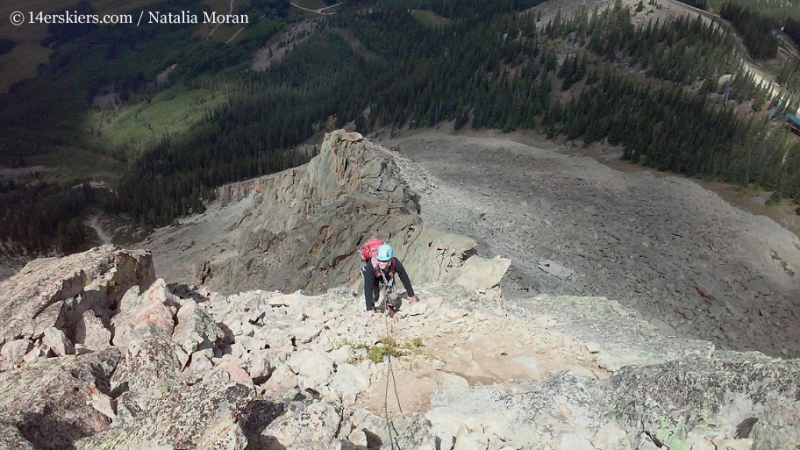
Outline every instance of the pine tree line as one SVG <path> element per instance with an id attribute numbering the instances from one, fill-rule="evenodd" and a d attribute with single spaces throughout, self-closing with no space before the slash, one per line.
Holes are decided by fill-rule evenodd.
<path id="1" fill-rule="evenodd" d="M 739 58 L 734 40 L 716 25 L 682 18 L 668 23 L 652 22 L 636 27 L 630 21 L 630 10 L 618 4 L 602 12 L 583 11 L 570 18 L 556 17 L 544 24 L 536 14 L 518 14 L 532 3 L 523 1 L 482 2 L 477 0 L 459 2 L 461 10 L 450 9 L 455 2 L 422 0 L 369 2 L 354 0 L 325 22 L 325 27 L 346 29 L 375 57 L 363 58 L 337 34 L 324 30 L 293 49 L 273 68 L 261 74 L 247 70 L 247 56 L 259 41 L 245 42 L 244 50 L 197 46 L 189 50 L 191 62 L 179 74 L 184 84 L 222 92 L 228 100 L 219 108 L 207 111 L 202 121 L 182 136 L 165 136 L 131 165 L 105 209 L 113 213 L 128 212 L 146 226 L 165 225 L 190 212 L 201 212 L 216 185 L 278 171 L 307 161 L 307 156 L 290 151 L 316 133 L 323 122 L 334 116 L 336 127 L 354 120 L 360 132 L 387 125 L 422 127 L 453 120 L 456 127 L 541 130 L 549 135 L 624 145 L 626 158 L 666 170 L 777 189 L 786 197 L 800 198 L 796 146 L 787 137 L 788 132 L 759 119 L 743 117 L 719 98 L 723 87 L 716 84 L 721 75 L 732 74 L 728 101 L 752 101 L 755 109 L 771 100 L 751 77 L 737 70 Z M 430 9 L 454 21 L 433 28 L 423 23 L 408 10 L 415 8 Z M 793 101 L 783 98 L 780 108 L 797 108 Z M 480 11 L 493 14 L 491 20 L 473 14 Z M 15 127 L 21 127 L 26 119 L 16 119 Z"/>
<path id="2" fill-rule="evenodd" d="M 773 58 L 777 55 L 778 45 L 778 41 L 773 34 L 773 30 L 777 29 L 778 25 L 774 20 L 760 16 L 755 12 L 749 8 L 731 2 L 727 2 L 720 8 L 720 17 L 731 22 L 734 27 L 741 36 L 750 55 L 757 59 L 762 59 Z"/>
<path id="3" fill-rule="evenodd" d="M 89 149 L 124 162 L 131 156 L 121 149 L 97 148 L 82 129 L 94 96 L 115 91 L 123 102 L 134 104 L 147 101 L 169 85 L 160 86 L 153 83 L 157 73 L 175 62 L 178 67 L 170 79 L 189 84 L 214 83 L 215 87 L 224 86 L 225 71 L 250 62 L 253 53 L 286 23 L 274 18 L 285 17 L 290 5 L 288 0 L 254 0 L 246 8 L 252 23 L 245 38 L 231 46 L 193 36 L 191 27 L 179 25 L 107 26 L 86 28 L 50 26 L 48 39 L 55 48 L 47 65 L 40 65 L 39 76 L 13 85 L 8 96 L 0 95 L 0 121 L 3 125 L 0 141 L 0 165 L 23 166 L 38 155 L 69 151 L 71 145 Z M 244 171 L 241 167 L 257 166 L 262 171 L 276 171 L 298 162 L 290 158 L 278 166 L 265 164 L 262 156 L 254 163 L 239 163 L 233 168 L 219 168 L 221 176 L 215 173 L 205 177 L 197 170 L 154 173 L 144 161 L 133 161 L 116 192 L 124 195 L 101 200 L 78 195 L 79 191 L 49 185 L 32 187 L 22 183 L 12 183 L 13 189 L 2 194 L 5 199 L 0 226 L 0 242 L 5 242 L 4 251 L 32 254 L 50 254 L 53 250 L 67 253 L 85 248 L 87 235 L 80 217 L 87 206 L 100 206 L 113 213 L 131 213 L 146 227 L 169 223 L 180 215 L 204 210 L 203 201 L 210 197 L 210 185 L 204 179 L 216 180 L 240 179 Z M 158 4 L 159 11 L 177 13 L 187 10 L 197 13 L 207 7 L 192 0 L 170 0 Z M 151 150 L 154 158 L 174 159 L 176 155 L 165 156 L 178 138 L 164 136 Z M 92 8 L 85 1 L 81 8 Z"/>
<path id="4" fill-rule="evenodd" d="M 88 235 L 79 214 L 94 201 L 94 193 L 88 182 L 71 188 L 48 184 L 44 180 L 34 179 L 21 182 L 12 180 L 0 182 L 0 235 L 4 245 L 0 245 L 0 252 L 16 253 L 21 250 L 30 255 L 47 253 L 54 248 L 63 253 L 69 253 L 85 249 Z"/>
<path id="5" fill-rule="evenodd" d="M 784 24 L 783 32 L 791 38 L 795 45 L 800 46 L 800 21 L 795 20 L 791 18 L 787 18 Z"/>
<path id="6" fill-rule="evenodd" d="M 755 183 L 800 199 L 796 145 L 786 132 L 758 119 L 740 117 L 720 102 L 709 102 L 705 95 L 719 91 L 715 80 L 725 73 L 734 73 L 730 100 L 753 101 L 755 109 L 769 101 L 764 88 L 756 85 L 754 78 L 739 71 L 735 43 L 717 27 L 699 20 L 680 19 L 666 24 L 651 23 L 634 29 L 630 22 L 630 12 L 619 5 L 598 15 L 579 14 L 567 21 L 558 16 L 546 24 L 537 24 L 535 15 L 506 17 L 481 27 L 468 28 L 457 25 L 427 33 L 398 10 L 375 10 L 361 17 L 373 22 L 351 21 L 353 31 L 375 51 L 401 58 L 391 79 L 402 79 L 402 83 L 387 82 L 386 95 L 376 98 L 373 110 L 377 122 L 425 126 L 451 119 L 460 127 L 472 120 L 473 127 L 493 127 L 505 130 L 542 126 L 551 137 L 562 133 L 571 139 L 582 137 L 587 143 L 603 139 L 626 146 L 626 157 L 662 169 L 738 183 Z M 650 78 L 670 82 L 660 84 L 620 75 L 609 69 L 600 74 L 585 67 L 602 67 L 601 60 L 613 65 L 608 67 L 636 67 Z M 576 83 L 585 83 L 580 95 L 563 105 L 551 100 L 550 88 L 560 77 L 562 91 Z M 573 43 L 573 54 L 559 62 L 554 49 L 565 41 Z M 384 32 L 389 29 L 413 30 L 415 45 Z M 430 56 L 431 49 L 447 49 L 444 58 Z M 783 108 L 797 107 L 784 99 Z M 372 35 L 373 30 L 385 30 L 381 35 Z M 460 45 L 460 42 L 478 43 L 482 45 Z M 689 87 L 700 82 L 700 89 Z"/>
<path id="7" fill-rule="evenodd" d="M 332 34 L 314 37 L 287 56 L 286 62 L 265 73 L 250 72 L 245 76 L 224 83 L 228 102 L 220 108 L 209 112 L 187 138 L 165 138 L 138 161 L 121 183 L 120 193 L 110 205 L 110 212 L 127 212 L 150 226 L 165 225 L 190 212 L 203 212 L 203 201 L 209 199 L 213 188 L 222 184 L 280 171 L 307 162 L 308 157 L 290 150 L 313 134 L 319 119 L 338 114 L 342 117 L 337 125 L 341 126 L 364 109 L 366 102 L 355 92 L 355 87 L 366 84 L 361 70 L 363 62 L 344 41 Z M 221 89 L 212 83 L 203 86 L 209 89 Z"/>

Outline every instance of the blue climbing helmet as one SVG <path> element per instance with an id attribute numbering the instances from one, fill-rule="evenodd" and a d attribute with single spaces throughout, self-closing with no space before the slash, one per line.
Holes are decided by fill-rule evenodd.
<path id="1" fill-rule="evenodd" d="M 388 244 L 382 244 L 378 249 L 376 257 L 378 261 L 386 262 L 391 260 L 393 256 L 393 251 L 392 247 Z"/>

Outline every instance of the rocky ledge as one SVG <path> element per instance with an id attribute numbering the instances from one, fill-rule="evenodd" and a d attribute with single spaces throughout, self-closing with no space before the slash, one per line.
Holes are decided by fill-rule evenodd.
<path id="1" fill-rule="evenodd" d="M 665 449 L 795 449 L 800 439 L 800 363 L 752 353 L 715 352 L 711 344 L 662 335 L 615 302 L 604 298 L 541 296 L 530 300 L 542 310 L 531 314 L 472 289 L 446 283 L 419 286 L 420 303 L 402 306 L 392 320 L 383 314 L 364 319 L 360 294 L 343 287 L 316 296 L 256 290 L 225 296 L 202 287 L 170 284 L 155 278 L 149 252 L 102 247 L 64 259 L 37 260 L 0 285 L 3 341 L 0 351 L 0 447 L 18 449 L 366 449 L 383 448 L 457 450 L 556 449 L 560 450 Z M 572 312 L 559 318 L 547 312 L 560 308 Z"/>

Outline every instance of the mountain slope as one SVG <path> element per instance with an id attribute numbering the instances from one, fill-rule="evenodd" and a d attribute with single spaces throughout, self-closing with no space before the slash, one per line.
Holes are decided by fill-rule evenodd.
<path id="1" fill-rule="evenodd" d="M 608 296 L 641 313 L 646 320 L 660 324 L 665 333 L 695 337 L 713 342 L 720 348 L 761 351 L 776 356 L 799 356 L 800 311 L 797 277 L 800 272 L 800 239 L 770 219 L 738 209 L 693 181 L 673 176 L 654 176 L 650 171 L 617 172 L 587 157 L 576 156 L 579 149 L 517 134 L 518 143 L 492 133 L 448 132 L 444 127 L 391 138 L 380 133 L 371 139 L 397 151 L 435 179 L 436 185 L 420 201 L 422 220 L 437 228 L 475 238 L 480 256 L 501 255 L 514 261 L 502 285 L 506 298 L 526 298 L 532 293 Z M 549 259 L 576 271 L 570 278 L 558 278 L 540 269 L 540 262 Z M 526 309 L 537 310 L 536 302 L 526 303 Z"/>

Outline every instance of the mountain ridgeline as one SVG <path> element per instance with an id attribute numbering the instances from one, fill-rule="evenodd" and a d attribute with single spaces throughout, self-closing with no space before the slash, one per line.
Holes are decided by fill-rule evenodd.
<path id="1" fill-rule="evenodd" d="M 126 40 L 103 27 L 63 44 L 38 78 L 16 85 L 0 106 L 0 120 L 11 125 L 0 142 L 8 162 L 20 165 L 24 156 L 9 150 L 21 142 L 40 153 L 76 145 L 116 160 L 123 168 L 116 192 L 102 206 L 110 213 L 127 213 L 148 227 L 168 224 L 186 213 L 202 211 L 213 187 L 302 164 L 311 156 L 293 149 L 326 127 L 340 127 L 352 121 L 362 134 L 381 127 L 427 127 L 451 120 L 457 127 L 539 130 L 549 136 L 624 146 L 624 158 L 659 169 L 744 185 L 753 184 L 800 201 L 800 147 L 791 132 L 766 118 L 765 110 L 774 106 L 775 117 L 798 108 L 795 98 L 771 98 L 739 64 L 745 53 L 724 27 L 683 16 L 671 22 L 653 21 L 634 26 L 631 10 L 619 3 L 602 11 L 583 10 L 568 18 L 558 14 L 547 22 L 531 9 L 539 0 L 466 1 L 420 0 L 351 0 L 323 19 L 316 32 L 301 42 L 280 42 L 290 49 L 274 67 L 262 72 L 251 70 L 252 55 L 280 28 L 301 22 L 301 13 L 282 2 L 251 2 L 252 20 L 243 39 L 227 44 L 200 39 L 181 26 L 126 31 Z M 157 133 L 133 147 L 112 145 L 99 126 L 92 130 L 84 124 L 93 115 L 92 96 L 114 91 L 130 106 L 146 110 L 162 98 L 174 99 L 186 92 L 207 92 L 212 100 L 197 107 L 197 120 L 177 131 Z M 0 219 L 4 240 L 25 241 L 12 222 L 32 220 L 5 212 Z M 167 84 L 146 83 L 170 63 L 178 66 Z M 190 0 L 173 0 L 164 4 L 176 9 L 204 7 Z M 124 70 L 133 61 L 142 61 L 143 55 L 151 55 L 134 75 Z M 54 243 L 46 241 L 27 246 L 31 253 L 43 252 Z M 734 75 L 724 86 L 717 82 L 726 74 Z M 94 65 L 104 68 L 81 79 Z M 53 98 L 66 100 L 53 109 Z M 173 114 L 188 116 L 188 107 Z M 432 22 L 422 10 L 439 17 Z"/>

